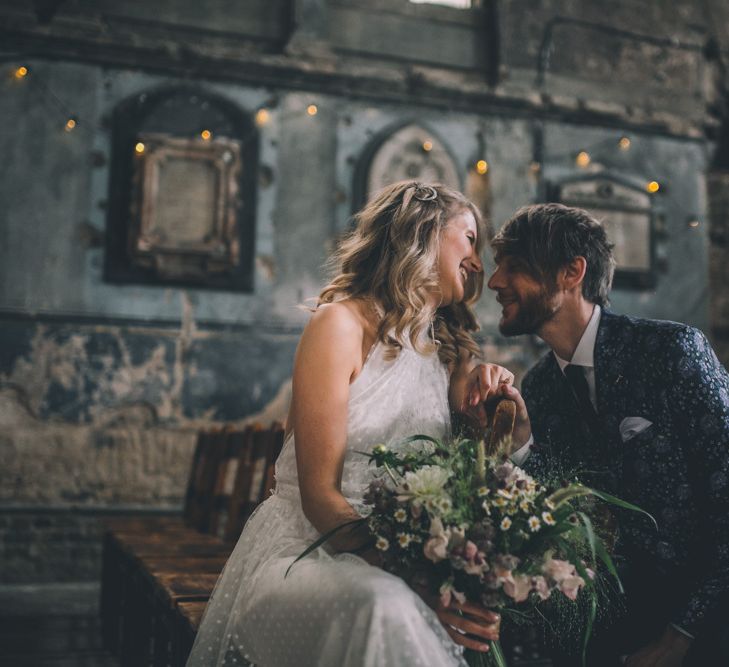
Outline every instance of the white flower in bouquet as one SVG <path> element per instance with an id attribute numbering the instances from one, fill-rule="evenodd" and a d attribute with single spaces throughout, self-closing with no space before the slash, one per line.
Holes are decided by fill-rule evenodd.
<path id="1" fill-rule="evenodd" d="M 446 492 L 444 487 L 451 476 L 451 471 L 439 466 L 425 466 L 415 471 L 406 472 L 403 479 L 396 487 L 397 499 L 401 502 L 409 502 L 416 507 L 425 506 L 429 513 L 442 514 L 448 511 L 452 505 L 450 497 Z"/>

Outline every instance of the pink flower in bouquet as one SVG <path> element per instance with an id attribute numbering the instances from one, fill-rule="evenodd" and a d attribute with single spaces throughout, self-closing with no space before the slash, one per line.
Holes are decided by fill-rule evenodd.
<path id="1" fill-rule="evenodd" d="M 542 569 L 543 573 L 558 583 L 567 578 L 575 575 L 575 567 L 567 561 L 556 559 L 549 557 L 543 564 Z"/>
<path id="2" fill-rule="evenodd" d="M 580 589 L 586 584 L 582 577 L 576 575 L 562 580 L 559 584 L 560 591 L 573 601 L 575 600 Z"/>
<path id="3" fill-rule="evenodd" d="M 504 580 L 503 587 L 504 592 L 516 602 L 522 602 L 528 598 L 529 594 L 533 588 L 533 577 L 527 575 L 519 574 L 515 576 L 510 576 Z"/>
<path id="4" fill-rule="evenodd" d="M 427 540 L 424 546 L 424 556 L 435 563 L 444 560 L 448 555 L 448 547 L 450 539 L 450 531 L 444 528 L 440 517 L 433 517 L 430 526 L 430 533 L 431 537 Z"/>
<path id="5" fill-rule="evenodd" d="M 464 593 L 457 591 L 453 586 L 452 579 L 449 579 L 441 585 L 439 590 L 441 603 L 445 607 L 449 606 L 452 598 L 455 598 L 457 602 L 462 604 L 466 601 L 466 597 Z"/>
<path id="6" fill-rule="evenodd" d="M 478 553 L 478 549 L 476 545 L 472 541 L 468 540 L 465 545 L 463 551 L 463 557 L 467 560 L 473 560 Z"/>
<path id="7" fill-rule="evenodd" d="M 566 561 L 549 558 L 544 564 L 542 569 L 545 574 L 554 580 L 561 592 L 567 596 L 570 600 L 575 600 L 579 591 L 585 584 L 584 579 L 577 574 L 574 565 Z"/>

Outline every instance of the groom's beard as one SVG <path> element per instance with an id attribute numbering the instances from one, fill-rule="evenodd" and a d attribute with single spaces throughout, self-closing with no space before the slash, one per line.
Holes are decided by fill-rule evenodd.
<path id="1" fill-rule="evenodd" d="M 505 336 L 512 336 L 538 333 L 542 326 L 554 316 L 556 309 L 553 304 L 554 291 L 542 286 L 538 292 L 526 295 L 515 302 L 517 311 L 512 318 L 505 321 L 503 317 L 499 324 L 499 330 Z"/>

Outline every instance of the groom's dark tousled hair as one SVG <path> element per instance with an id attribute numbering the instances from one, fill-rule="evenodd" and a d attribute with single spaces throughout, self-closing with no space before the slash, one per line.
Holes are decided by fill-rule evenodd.
<path id="1" fill-rule="evenodd" d="M 536 279 L 546 283 L 552 289 L 555 285 L 558 271 L 579 256 L 584 257 L 587 265 L 582 287 L 582 293 L 585 299 L 601 306 L 608 306 L 615 264 L 612 252 L 612 245 L 608 242 L 604 227 L 585 210 L 557 204 L 538 204 L 521 208 L 504 225 L 491 242 L 497 263 L 507 256 L 521 259 L 525 270 Z"/>

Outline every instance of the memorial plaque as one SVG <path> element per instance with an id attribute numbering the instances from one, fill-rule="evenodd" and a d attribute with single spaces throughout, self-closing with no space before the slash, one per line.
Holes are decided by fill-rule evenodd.
<path id="1" fill-rule="evenodd" d="M 641 188 L 614 176 L 602 174 L 563 181 L 554 186 L 552 199 L 568 206 L 578 207 L 587 210 L 605 227 L 608 238 L 614 246 L 613 252 L 616 262 L 616 268 L 614 284 L 619 287 L 646 288 L 654 286 L 656 281 L 655 262 L 654 221 L 651 196 Z"/>
<path id="2" fill-rule="evenodd" d="M 241 167 L 240 147 L 237 141 L 223 139 L 209 141 L 152 135 L 140 135 L 139 142 L 145 147 L 135 161 L 133 208 L 132 217 L 138 223 L 131 226 L 130 249 L 136 265 L 155 270 L 162 279 L 199 279 L 213 273 L 231 271 L 239 262 L 240 249 L 238 240 L 237 217 L 238 183 Z"/>
<path id="3" fill-rule="evenodd" d="M 409 123 L 378 142 L 377 147 L 369 161 L 366 180 L 366 193 L 370 196 L 389 184 L 404 180 L 415 179 L 425 183 L 442 183 L 456 189 L 461 188 L 457 167 L 442 142 L 425 128 Z"/>
<path id="4" fill-rule="evenodd" d="M 213 93 L 195 88 L 174 86 L 143 91 L 121 101 L 113 112 L 111 171 L 110 175 L 104 277 L 108 282 L 203 288 L 248 292 L 253 289 L 255 247 L 255 209 L 258 168 L 258 131 L 250 112 L 245 112 L 232 102 Z"/>

